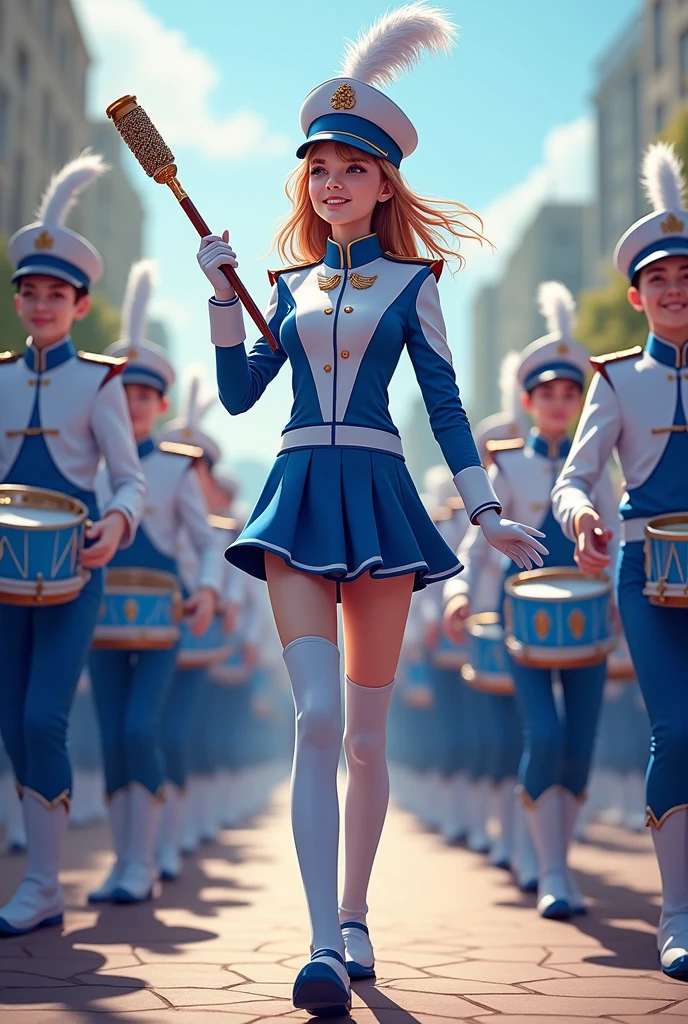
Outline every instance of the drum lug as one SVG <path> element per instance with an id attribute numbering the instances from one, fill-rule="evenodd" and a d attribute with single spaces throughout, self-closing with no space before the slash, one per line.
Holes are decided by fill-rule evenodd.
<path id="1" fill-rule="evenodd" d="M 36 580 L 36 601 L 41 602 L 43 598 L 44 582 L 44 578 L 42 573 L 37 573 Z"/>

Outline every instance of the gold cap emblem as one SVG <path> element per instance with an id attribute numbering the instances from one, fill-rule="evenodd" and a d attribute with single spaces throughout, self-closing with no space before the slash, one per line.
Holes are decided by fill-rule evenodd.
<path id="1" fill-rule="evenodd" d="M 561 343 L 556 347 L 557 354 L 561 355 L 565 355 L 569 353 L 569 346 L 565 343 Z"/>
<path id="2" fill-rule="evenodd" d="M 347 83 L 343 83 L 338 86 L 331 99 L 331 105 L 334 110 L 351 110 L 356 104 L 355 92 L 352 86 Z"/>
<path id="3" fill-rule="evenodd" d="M 35 249 L 42 250 L 52 249 L 54 246 L 54 239 L 45 228 L 36 238 L 34 244 Z"/>
<path id="4" fill-rule="evenodd" d="M 194 435 L 193 430 L 189 427 L 187 427 L 182 429 L 182 436 L 187 439 L 191 439 Z"/>
<path id="5" fill-rule="evenodd" d="M 664 234 L 675 233 L 681 233 L 684 229 L 684 221 L 679 219 L 672 211 L 661 224 L 661 229 Z"/>
<path id="6" fill-rule="evenodd" d="M 134 360 L 137 359 L 139 354 L 137 349 L 133 347 L 129 347 L 127 354 L 127 358 Z"/>

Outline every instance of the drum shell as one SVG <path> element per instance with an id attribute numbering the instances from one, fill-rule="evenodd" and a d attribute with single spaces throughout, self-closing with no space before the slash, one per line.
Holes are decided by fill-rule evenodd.
<path id="1" fill-rule="evenodd" d="M 646 583 L 643 593 L 648 597 L 651 604 L 666 607 L 688 607 L 688 512 L 660 516 L 650 520 L 645 529 L 645 563 Z M 670 526 L 685 526 L 684 530 L 670 531 L 665 530 Z"/>
<path id="2" fill-rule="evenodd" d="M 239 635 L 234 633 L 226 638 L 229 651 L 228 656 L 222 662 L 212 664 L 209 673 L 211 679 L 215 682 L 222 685 L 233 686 L 241 685 L 249 679 L 250 671 L 244 660 L 243 651 L 243 643 Z"/>
<path id="3" fill-rule="evenodd" d="M 46 525 L 24 526 L 0 521 L 0 602 L 12 604 L 35 606 L 66 603 L 76 598 L 90 578 L 90 573 L 80 565 L 88 514 L 86 506 L 79 500 L 55 491 L 30 486 L 0 484 L 0 511 L 23 510 L 31 512 L 36 520 L 45 515 Z M 47 517 L 51 512 L 60 512 L 69 516 L 68 523 L 47 525 Z"/>
<path id="4" fill-rule="evenodd" d="M 500 615 L 496 613 L 481 613 L 470 616 L 466 621 L 466 628 L 468 636 L 468 662 L 460 669 L 464 681 L 474 689 L 500 695 L 511 695 L 515 691 L 507 655 Z M 484 626 L 491 627 L 488 631 L 483 630 Z"/>
<path id="5" fill-rule="evenodd" d="M 171 649 L 180 639 L 179 621 L 182 613 L 181 595 L 176 577 L 169 573 L 141 568 L 114 567 L 107 569 L 104 591 L 98 623 L 95 630 L 92 645 L 94 649 L 119 649 L 140 650 Z"/>
<path id="6" fill-rule="evenodd" d="M 614 626 L 612 611 L 612 582 L 604 573 L 589 579 L 591 593 L 549 599 L 525 596 L 519 585 L 526 581 L 552 582 L 571 580 L 588 580 L 573 567 L 550 567 L 517 574 L 506 580 L 504 610 L 506 629 L 506 645 L 509 653 L 516 662 L 530 667 L 551 668 L 567 668 L 588 667 L 601 663 L 616 646 L 618 639 Z"/>
<path id="7" fill-rule="evenodd" d="M 435 665 L 442 668 L 453 668 L 460 669 L 468 660 L 468 647 L 467 643 L 458 644 L 453 641 L 441 629 L 439 642 L 432 653 L 432 660 Z"/>
<path id="8" fill-rule="evenodd" d="M 229 639 L 224 632 L 224 625 L 222 616 L 216 615 L 208 629 L 202 636 L 197 637 L 192 634 L 187 620 L 181 620 L 181 641 L 177 662 L 179 669 L 207 667 L 219 664 L 227 660 L 230 654 L 230 648 Z"/>

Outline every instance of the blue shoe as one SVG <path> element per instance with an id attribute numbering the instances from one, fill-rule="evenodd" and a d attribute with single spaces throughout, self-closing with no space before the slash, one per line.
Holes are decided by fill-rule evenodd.
<path id="1" fill-rule="evenodd" d="M 302 968 L 295 981 L 293 992 L 293 1006 L 298 1009 L 304 1009 L 313 1016 L 324 1017 L 344 1016 L 351 1011 L 351 1000 L 349 980 L 344 958 L 334 949 L 323 948 L 317 950 L 312 954 L 310 962 Z"/>
<path id="2" fill-rule="evenodd" d="M 669 966 L 664 966 L 660 956 L 660 964 L 662 972 L 667 976 L 675 980 L 688 982 L 688 954 L 675 959 Z"/>
<path id="3" fill-rule="evenodd" d="M 350 978 L 358 980 L 375 977 L 373 949 L 369 939 L 369 930 L 365 924 L 353 920 L 340 924 L 345 944 L 346 956 L 346 967 Z"/>
<path id="4" fill-rule="evenodd" d="M 542 918 L 553 920 L 568 920 L 573 916 L 573 912 L 567 900 L 563 899 L 553 899 L 550 897 L 545 897 L 538 902 L 538 910 Z M 548 898 L 551 902 L 545 902 Z"/>
<path id="5" fill-rule="evenodd" d="M 0 916 L 0 938 L 25 935 L 41 929 L 47 927 L 59 925 L 63 924 L 63 914 L 62 913 L 49 917 L 29 927 L 21 928 L 12 925 Z"/>
<path id="6" fill-rule="evenodd" d="M 153 887 L 144 892 L 136 893 L 124 888 L 120 886 L 115 889 L 111 898 L 111 902 L 119 904 L 136 904 L 146 902 L 152 899 L 154 894 Z"/>

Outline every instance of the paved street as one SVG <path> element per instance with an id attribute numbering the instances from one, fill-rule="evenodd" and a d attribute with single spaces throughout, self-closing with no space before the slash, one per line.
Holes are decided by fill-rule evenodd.
<path id="1" fill-rule="evenodd" d="M 437 836 L 422 832 L 411 817 L 395 809 L 391 812 L 372 884 L 370 921 L 378 957 L 378 983 L 357 983 L 352 1018 L 358 1024 L 439 1024 L 448 1020 L 522 1024 L 551 1021 L 561 1024 L 601 1019 L 632 1023 L 650 1015 L 688 1021 L 688 986 L 665 979 L 656 971 L 653 928 L 658 912 L 658 877 L 647 834 L 637 836 L 599 825 L 592 830 L 596 843 L 576 846 L 574 860 L 582 887 L 593 900 L 592 915 L 573 924 L 539 921 L 531 897 L 522 897 L 510 886 L 507 876 L 466 851 L 446 847 Z M 93 1020 L 121 1021 L 125 1024 L 244 1024 L 309 1018 L 292 1009 L 289 998 L 295 973 L 307 956 L 307 923 L 288 823 L 288 787 L 279 788 L 269 811 L 248 828 L 228 833 L 188 862 L 184 881 L 167 887 L 159 901 L 134 908 L 84 909 L 86 892 L 103 876 L 110 860 L 104 826 L 69 831 L 64 872 L 69 907 L 63 931 L 49 930 L 24 939 L 4 940 L 0 946 L 0 1019 L 3 1024 L 77 1024 Z M 0 898 L 9 895 L 21 873 L 21 858 L 0 858 Z"/>

